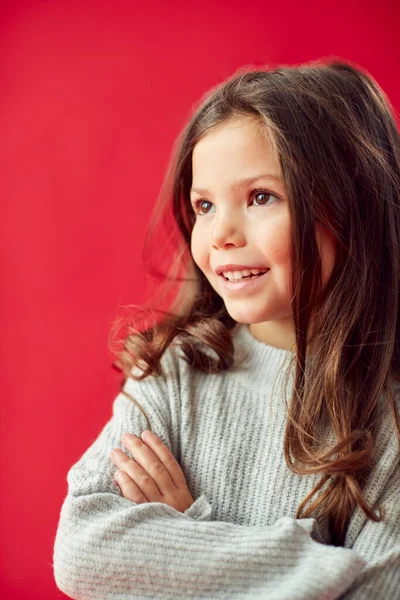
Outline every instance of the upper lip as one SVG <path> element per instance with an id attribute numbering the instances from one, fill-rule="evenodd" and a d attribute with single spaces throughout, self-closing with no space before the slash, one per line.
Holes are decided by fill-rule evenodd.
<path id="1" fill-rule="evenodd" d="M 215 268 L 215 272 L 219 275 L 223 272 L 234 271 L 239 271 L 255 269 L 264 270 L 262 269 L 267 269 L 269 268 L 264 265 L 251 265 L 251 266 L 240 264 L 228 264 L 224 265 L 220 265 Z"/>

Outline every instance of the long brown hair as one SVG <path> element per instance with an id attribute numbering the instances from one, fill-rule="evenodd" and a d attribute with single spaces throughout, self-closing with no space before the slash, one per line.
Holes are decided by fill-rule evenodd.
<path id="1" fill-rule="evenodd" d="M 213 128 L 235 116 L 253 116 L 279 156 L 291 220 L 293 312 L 296 340 L 294 383 L 284 440 L 285 460 L 292 471 L 303 474 L 321 473 L 321 480 L 299 506 L 296 517 L 327 516 L 334 544 L 343 544 L 348 520 L 357 503 L 369 519 L 376 521 L 383 519 L 363 498 L 362 487 L 373 466 L 379 399 L 384 398 L 385 410 L 390 409 L 395 430 L 400 440 L 400 420 L 391 383 L 400 381 L 399 281 L 400 273 L 400 186 L 399 135 L 390 101 L 371 75 L 347 62 L 332 60 L 270 69 L 242 68 L 228 79 L 208 91 L 193 112 L 175 144 L 166 177 L 152 217 L 144 248 L 144 261 L 149 273 L 162 280 L 151 306 L 114 321 L 112 335 L 118 365 L 127 380 L 135 364 L 144 372 L 138 379 L 161 373 L 160 358 L 177 335 L 185 358 L 192 367 L 210 374 L 230 367 L 233 362 L 232 328 L 236 325 L 218 295 L 190 256 L 190 240 L 195 217 L 188 198 L 192 180 L 192 152 L 197 142 Z M 324 290 L 321 283 L 321 260 L 314 230 L 318 221 L 336 238 L 336 264 Z M 328 423 L 337 443 L 328 448 L 318 436 L 320 423 Z M 127 324 L 128 329 L 122 340 L 123 348 L 117 351 L 118 333 Z M 217 353 L 216 360 L 200 350 L 203 342 Z M 308 360 L 311 340 L 313 344 L 312 360 Z M 166 273 L 161 270 L 164 261 L 169 265 Z"/>

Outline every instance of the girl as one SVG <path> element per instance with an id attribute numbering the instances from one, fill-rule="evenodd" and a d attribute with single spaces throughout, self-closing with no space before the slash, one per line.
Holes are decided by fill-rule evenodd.
<path id="1" fill-rule="evenodd" d="M 171 189 L 157 208 L 152 249 L 159 248 L 172 264 L 166 283 L 178 283 L 178 292 L 169 314 L 127 336 L 118 362 L 124 373 L 124 382 L 113 404 L 113 416 L 67 476 L 68 492 L 63 504 L 54 547 L 54 572 L 58 587 L 74 599 L 149 598 L 400 599 L 400 468 L 399 463 L 400 333 L 399 306 L 400 272 L 400 183 L 399 136 L 387 97 L 372 77 L 347 62 L 322 62 L 266 70 L 242 69 L 207 94 L 181 134 L 169 171 Z M 156 225 L 164 224 L 173 236 L 172 216 L 178 243 L 174 257 L 164 251 Z"/>

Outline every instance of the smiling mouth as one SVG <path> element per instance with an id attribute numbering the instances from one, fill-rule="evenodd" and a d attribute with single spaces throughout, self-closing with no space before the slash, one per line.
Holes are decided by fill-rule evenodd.
<path id="1" fill-rule="evenodd" d="M 233 283 L 235 282 L 239 282 L 245 280 L 249 280 L 251 279 L 260 277 L 266 274 L 269 270 L 269 268 L 267 271 L 262 273 L 256 274 L 251 274 L 247 276 L 242 276 L 241 278 L 237 279 L 230 279 L 224 276 L 222 272 L 220 275 L 220 277 L 222 277 L 225 281 L 229 281 Z"/>

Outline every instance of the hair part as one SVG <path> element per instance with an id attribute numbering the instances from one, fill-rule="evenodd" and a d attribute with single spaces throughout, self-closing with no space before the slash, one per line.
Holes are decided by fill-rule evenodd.
<path id="1" fill-rule="evenodd" d="M 195 216 L 190 204 L 193 148 L 204 135 L 235 117 L 254 118 L 278 155 L 290 211 L 292 259 L 292 308 L 296 339 L 294 362 L 294 383 L 284 440 L 284 455 L 289 468 L 299 474 L 321 473 L 320 482 L 300 504 L 296 517 L 328 517 L 333 543 L 342 545 L 350 516 L 357 504 L 369 519 L 379 521 L 383 516 L 367 503 L 361 490 L 374 464 L 380 402 L 389 409 L 397 436 L 400 441 L 400 418 L 391 384 L 400 381 L 399 281 L 400 271 L 400 185 L 399 134 L 388 98 L 372 76 L 349 63 L 335 60 L 261 70 L 246 66 L 205 94 L 177 139 L 161 193 L 152 215 L 143 255 L 146 270 L 162 284 L 157 288 L 158 307 L 146 307 L 113 323 L 113 344 L 122 325 L 128 327 L 115 363 L 125 376 L 121 389 L 135 364 L 144 372 L 135 379 L 161 374 L 160 358 L 176 337 L 186 361 L 194 368 L 210 374 L 229 368 L 233 362 L 232 330 L 236 324 L 227 311 L 223 301 L 194 262 L 189 249 Z M 327 285 L 322 291 L 321 260 L 314 227 L 317 222 L 327 229 L 337 242 L 336 263 Z M 335 444 L 326 447 L 325 426 L 334 433 Z M 201 350 L 204 344 L 216 352 L 216 360 Z M 169 266 L 161 271 L 166 258 Z M 158 256 L 152 264 L 153 252 Z"/>

